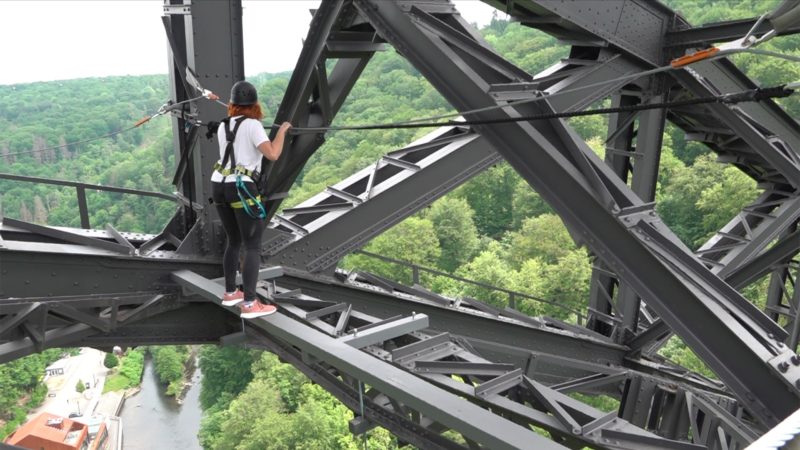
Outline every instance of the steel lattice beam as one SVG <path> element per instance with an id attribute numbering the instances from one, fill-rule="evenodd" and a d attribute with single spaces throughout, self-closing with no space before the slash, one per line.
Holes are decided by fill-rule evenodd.
<path id="1" fill-rule="evenodd" d="M 647 216 L 615 218 L 596 196 L 597 181 L 587 177 L 586 170 L 570 164 L 556 148 L 565 146 L 563 137 L 571 134 L 567 131 L 560 131 L 561 123 L 549 123 L 557 134 L 548 136 L 539 125 L 516 123 L 477 128 L 521 175 L 547 200 L 569 225 L 580 231 L 588 246 L 614 267 L 661 316 L 717 373 L 762 422 L 773 425 L 796 409 L 799 395 L 792 381 L 798 375 L 779 372 L 776 366 L 793 355 L 780 342 L 767 336 L 782 332 L 734 291 L 715 286 L 713 275 L 681 258 L 682 253 L 692 260 L 686 249 Z M 452 35 L 438 32 L 419 24 L 436 20 L 422 11 L 412 8 L 408 16 L 396 5 L 383 2 L 355 1 L 357 6 L 384 38 L 397 47 L 416 68 L 459 110 L 470 110 L 497 104 L 486 92 L 486 69 L 455 48 Z M 497 110 L 470 116 L 487 119 L 509 117 L 509 112 Z M 539 107 L 517 108 L 518 113 L 552 111 L 540 101 Z M 602 187 L 611 188 L 613 181 L 601 179 Z M 657 249 L 648 241 L 655 237 L 659 239 Z M 629 219 L 632 230 L 620 219 Z M 739 323 L 748 323 L 751 328 L 739 327 Z M 775 383 L 764 383 L 764 379 L 774 379 Z"/>
<path id="2" fill-rule="evenodd" d="M 559 449 L 563 447 L 538 435 L 534 432 L 484 410 L 460 398 L 427 384 L 421 383 L 412 375 L 369 356 L 343 342 L 338 341 L 310 328 L 299 324 L 282 313 L 276 313 L 267 319 L 250 322 L 253 326 L 268 334 L 276 337 L 342 369 L 386 393 L 414 407 L 424 411 L 430 418 L 459 431 L 466 436 L 494 449 L 518 449 L 531 447 Z M 184 286 L 212 301 L 222 298 L 223 286 L 191 273 L 183 271 L 175 274 L 176 280 Z"/>
<path id="3" fill-rule="evenodd" d="M 366 177 L 365 192 L 337 184 L 321 197 L 286 213 L 267 234 L 266 244 L 282 262 L 304 270 L 283 275 L 280 282 L 298 291 L 267 292 L 328 336 L 279 314 L 276 326 L 257 326 L 257 335 L 304 366 L 315 355 L 392 394 L 371 416 L 392 428 L 384 413 L 421 410 L 464 435 L 470 447 L 519 448 L 533 444 L 561 448 L 498 415 L 548 428 L 558 442 L 571 446 L 616 444 L 629 448 L 690 445 L 669 443 L 634 426 L 646 426 L 669 438 L 691 438 L 707 446 L 743 445 L 754 437 L 737 404 L 726 397 L 726 389 L 635 354 L 673 329 L 717 372 L 750 415 L 769 427 L 798 407 L 796 356 L 781 343 L 788 334 L 703 266 L 651 211 L 665 111 L 654 111 L 612 119 L 606 165 L 560 120 L 475 127 L 456 151 L 436 161 L 443 165 L 433 170 L 411 154 L 430 156 L 415 146 L 386 156 L 376 171 Z M 679 32 L 690 25 L 663 4 L 638 0 L 580 1 L 531 0 L 487 1 L 522 22 L 574 43 L 571 56 L 534 78 L 492 52 L 448 1 L 331 0 L 321 3 L 277 118 L 303 126 L 329 125 L 372 55 L 383 48 L 380 37 L 394 46 L 460 111 L 498 104 L 506 108 L 468 116 L 475 119 L 582 109 L 618 90 L 630 103 L 731 92 L 755 86 L 727 60 L 700 64 L 692 76 L 683 71 L 663 77 L 616 83 L 590 93 L 576 91 L 533 104 L 512 107 L 505 103 L 563 91 L 661 65 L 672 51 L 727 36 L 746 22 L 723 24 Z M 2 226 L 0 289 L 0 359 L 5 360 L 55 345 L 208 342 L 229 334 L 238 323 L 216 307 L 188 296 L 175 303 L 170 272 L 181 265 L 204 276 L 180 283 L 215 300 L 221 287 L 208 279 L 220 275 L 216 254 L 223 248 L 211 209 L 200 205 L 207 196 L 210 167 L 217 156 L 216 145 L 196 143 L 197 130 L 185 131 L 183 118 L 174 121 L 176 154 L 181 158 L 175 180 L 182 185 L 184 206 L 160 235 L 140 239 L 111 228 L 106 231 L 53 229 L 20 222 Z M 473 175 L 497 158 L 496 149 L 561 215 L 574 237 L 605 263 L 595 287 L 607 292 L 591 301 L 602 331 L 629 330 L 609 338 L 576 327 L 495 310 L 471 300 L 459 304 L 418 287 L 405 288 L 376 277 L 331 278 L 303 272 L 328 268 L 345 253 Z M 702 250 L 718 274 L 739 288 L 774 269 L 769 306 L 774 317 L 790 315 L 790 342 L 796 343 L 800 334 L 796 312 L 800 297 L 791 260 L 798 253 L 794 191 L 800 186 L 800 127 L 772 101 L 762 101 L 732 109 L 716 107 L 668 111 L 667 117 L 769 189 L 751 210 L 764 220 L 743 217 L 727 226 Z M 173 50 L 172 89 L 176 102 L 196 95 L 186 69 L 206 88 L 223 94 L 242 73 L 240 1 L 185 3 L 167 0 L 165 22 Z M 352 343 L 384 359 L 380 341 L 402 339 L 400 335 L 422 337 L 420 348 L 436 343 L 468 360 L 457 364 L 442 358 L 419 362 L 428 379 L 451 393 L 434 389 L 398 368 L 371 360 Z M 325 135 L 321 133 L 294 137 L 286 157 L 268 166 L 271 215 Z M 614 421 L 563 395 L 559 390 L 618 394 L 624 379 L 619 427 L 608 426 Z M 352 385 L 321 375 L 321 365 L 306 368 L 352 406 Z M 640 297 L 662 317 L 645 330 L 637 330 Z M 422 420 L 396 429 L 400 435 L 414 429 L 437 433 L 444 428 Z M 206 122 L 220 115 L 207 105 L 182 111 Z M 379 186 L 388 195 L 371 197 L 370 189 L 400 173 L 410 182 Z M 410 348 L 390 354 L 396 364 L 417 363 Z M 373 327 L 360 336 L 348 335 L 353 321 Z M 429 322 L 432 327 L 451 332 L 429 337 L 418 330 Z M 460 371 L 470 383 L 461 385 L 445 375 Z M 192 324 L 173 326 L 186 312 L 196 318 Z M 454 393 L 493 409 L 491 413 L 457 398 Z M 786 201 L 776 203 L 769 192 L 787 192 Z M 362 431 L 369 427 L 368 416 L 353 427 Z M 398 320 L 411 309 L 425 315 Z M 50 273 L 49 283 L 35 283 L 41 273 Z M 632 121 L 640 123 L 634 149 Z M 419 442 L 443 444 L 432 434 Z M 384 383 L 387 376 L 403 381 L 400 386 Z M 321 305 L 310 313 L 295 306 Z M 88 213 L 81 210 L 82 224 L 88 228 Z M 325 62 L 339 59 L 329 74 Z M 301 292 L 317 292 L 324 302 Z"/>

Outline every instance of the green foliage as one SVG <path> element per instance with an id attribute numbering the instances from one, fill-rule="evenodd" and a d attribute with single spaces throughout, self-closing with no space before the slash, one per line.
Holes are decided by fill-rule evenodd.
<path id="1" fill-rule="evenodd" d="M 132 382 L 126 377 L 122 375 L 118 374 L 107 376 L 107 377 L 103 387 L 103 393 L 117 391 L 126 389 L 133 386 Z"/>
<path id="2" fill-rule="evenodd" d="M 121 364 L 120 373 L 136 384 L 140 382 L 142 376 L 144 364 L 144 354 L 143 350 L 137 348 L 128 351 Z"/>
<path id="3" fill-rule="evenodd" d="M 508 288 L 512 286 L 512 270 L 502 256 L 503 250 L 499 244 L 494 243 L 468 263 L 457 270 L 455 275 L 495 287 Z M 508 295 L 502 292 L 468 284 L 464 284 L 459 294 L 463 296 L 475 298 L 501 308 L 508 304 Z"/>
<path id="4" fill-rule="evenodd" d="M 417 217 L 410 217 L 374 239 L 364 249 L 370 252 L 423 266 L 431 267 L 435 265 L 441 256 L 441 250 L 435 229 L 431 220 Z M 343 267 L 364 269 L 369 267 L 369 271 L 384 276 L 406 283 L 411 283 L 412 279 L 411 270 L 405 267 L 382 261 L 363 255 L 354 255 L 346 257 Z"/>
<path id="5" fill-rule="evenodd" d="M 190 350 L 188 346 L 183 345 L 179 346 L 154 346 L 147 348 L 152 356 L 155 371 L 162 383 L 168 385 L 167 391 L 167 395 L 177 395 L 182 391 L 184 378 L 185 366 L 190 356 Z"/>
<path id="6" fill-rule="evenodd" d="M 82 393 L 86 390 L 83 380 L 79 379 L 75 386 L 75 390 L 79 393 Z"/>
<path id="7" fill-rule="evenodd" d="M 553 264 L 575 248 L 573 241 L 559 217 L 554 214 L 543 214 L 523 220 L 520 230 L 507 234 L 509 260 L 513 267 L 518 268 L 527 260 L 537 258 L 548 264 Z"/>
<path id="8" fill-rule="evenodd" d="M 26 408 L 18 406 L 14 406 L 9 412 L 4 414 L 6 418 L 5 423 L 0 430 L 0 439 L 4 440 L 20 426 L 26 421 Z"/>
<path id="9" fill-rule="evenodd" d="M 591 264 L 586 250 L 582 248 L 570 251 L 559 259 L 557 263 L 546 267 L 544 271 L 541 296 L 562 306 L 573 310 L 582 311 L 589 293 L 591 273 Z M 545 313 L 557 318 L 575 320 L 574 315 L 563 308 L 551 308 Z"/>
<path id="10" fill-rule="evenodd" d="M 657 209 L 661 217 L 684 242 L 693 247 L 697 247 L 726 223 L 747 204 L 751 202 L 757 194 L 755 182 L 733 167 L 725 167 L 715 162 L 713 155 L 704 155 L 697 158 L 694 164 L 687 167 L 673 160 L 670 169 L 670 177 L 663 182 L 658 197 Z"/>
<path id="11" fill-rule="evenodd" d="M 590 395 L 574 392 L 569 394 L 569 396 L 586 404 L 594 407 L 604 412 L 608 412 L 617 411 L 619 408 L 620 401 L 612 397 L 604 395 Z"/>
<path id="12" fill-rule="evenodd" d="M 48 392 L 48 387 L 44 384 L 38 384 L 33 390 L 29 401 L 26 406 L 31 409 L 36 408 L 41 405 L 44 401 Z"/>
<path id="13" fill-rule="evenodd" d="M 541 215 L 547 213 L 552 213 L 552 209 L 527 182 L 520 177 L 514 188 L 512 196 L 512 222 L 510 228 L 515 230 L 520 228 L 524 219 Z"/>
<path id="14" fill-rule="evenodd" d="M 45 368 L 60 358 L 64 350 L 60 349 L 49 349 L 40 353 L 31 355 L 0 365 L 0 425 L 0 442 L 25 421 L 28 410 L 41 404 L 47 392 L 47 388 L 42 384 Z"/>
<path id="15" fill-rule="evenodd" d="M 170 185 L 172 166 L 171 129 L 168 119 L 157 119 L 142 127 L 113 137 L 53 150 L 30 151 L 100 136 L 129 126 L 142 117 L 155 111 L 167 98 L 167 76 L 142 76 L 138 77 L 115 77 L 0 86 L 0 124 L 6 132 L 0 139 L 0 157 L 2 171 L 20 175 L 39 176 L 165 192 L 173 190 Z M 0 182 L 0 202 L 4 216 L 61 226 L 80 226 L 74 188 L 58 188 L 49 185 L 4 181 Z M 175 206 L 171 202 L 136 196 L 95 192 L 86 192 L 92 226 L 101 228 L 110 223 L 125 231 L 158 232 L 174 212 Z"/>
<path id="16" fill-rule="evenodd" d="M 279 363 L 275 356 L 265 352 L 258 356 L 253 365 L 253 379 L 236 399 L 223 398 L 219 403 L 206 410 L 199 434 L 202 446 L 207 450 L 273 449 L 280 450 L 300 449 L 307 450 L 325 449 L 336 450 L 358 450 L 363 448 L 359 438 L 351 436 L 346 422 L 353 417 L 351 412 L 320 387 L 311 383 L 293 367 Z M 383 429 L 374 429 L 367 434 L 368 449 L 397 449 L 396 440 Z"/>
<path id="17" fill-rule="evenodd" d="M 105 367 L 110 369 L 118 366 L 119 362 L 118 358 L 112 353 L 106 353 L 105 357 L 104 358 L 104 365 Z"/>
<path id="18" fill-rule="evenodd" d="M 499 238 L 506 230 L 512 219 L 513 204 L 512 199 L 519 177 L 507 163 L 501 163 L 487 171 L 473 178 L 456 191 L 456 196 L 466 199 L 470 206 L 475 211 L 474 222 L 480 234 L 493 238 Z"/>
<path id="19" fill-rule="evenodd" d="M 690 370 L 701 374 L 711 378 L 716 378 L 716 376 L 686 345 L 679 337 L 673 335 L 659 351 L 658 354 L 677 364 L 682 366 Z"/>
<path id="20" fill-rule="evenodd" d="M 303 385 L 307 383 L 306 377 L 291 365 L 280 363 L 274 355 L 264 352 L 255 360 L 252 369 L 254 376 L 268 379 L 279 393 L 283 405 L 282 412 L 286 412 L 291 413 L 296 412 L 301 400 L 301 390 Z"/>
<path id="21" fill-rule="evenodd" d="M 254 359 L 253 353 L 245 349 L 233 347 L 202 346 L 199 355 L 199 366 L 203 374 L 203 381 L 200 394 L 200 401 L 202 409 L 207 410 L 226 397 L 229 400 L 243 391 L 252 378 L 252 374 L 250 369 Z"/>
<path id="22" fill-rule="evenodd" d="M 476 251 L 479 244 L 478 233 L 473 221 L 474 212 L 466 200 L 459 198 L 444 197 L 433 204 L 424 216 L 432 222 L 441 250 L 441 254 L 437 262 L 437 266 L 446 271 L 451 272 L 468 261 Z"/>
<path id="23" fill-rule="evenodd" d="M 140 385 L 144 367 L 144 350 L 139 348 L 128 350 L 126 354 L 121 358 L 121 362 L 118 373 L 107 377 L 102 393 L 129 388 Z"/>

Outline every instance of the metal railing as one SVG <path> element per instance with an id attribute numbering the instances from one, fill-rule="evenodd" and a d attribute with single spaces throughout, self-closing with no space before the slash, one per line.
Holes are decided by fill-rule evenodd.
<path id="1" fill-rule="evenodd" d="M 483 288 L 491 291 L 503 293 L 508 296 L 508 304 L 510 308 L 517 310 L 517 299 L 523 299 L 546 304 L 576 315 L 576 320 L 578 325 L 583 325 L 585 321 L 585 315 L 579 310 L 554 301 L 507 289 L 464 278 L 434 269 L 408 262 L 391 258 L 362 250 L 355 250 L 353 254 L 360 254 L 397 265 L 410 268 L 412 272 L 412 280 L 414 284 L 420 284 L 420 273 L 423 272 L 448 278 L 467 284 Z"/>
<path id="2" fill-rule="evenodd" d="M 86 189 L 93 190 L 135 195 L 147 197 L 153 197 L 173 201 L 180 201 L 175 195 L 156 192 L 125 188 L 84 183 L 70 181 L 45 178 L 16 175 L 5 173 L 0 173 L 0 179 L 28 182 L 42 184 L 74 187 L 76 192 L 81 223 L 81 228 L 86 229 L 90 229 L 91 227 L 86 196 Z"/>

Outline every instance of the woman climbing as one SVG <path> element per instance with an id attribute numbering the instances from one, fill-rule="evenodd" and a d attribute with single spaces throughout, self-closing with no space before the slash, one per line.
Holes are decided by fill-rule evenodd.
<path id="1" fill-rule="evenodd" d="M 224 306 L 239 305 L 241 317 L 249 319 L 276 313 L 276 307 L 259 301 L 255 291 L 260 263 L 260 251 L 261 237 L 266 224 L 266 214 L 255 184 L 263 157 L 275 161 L 281 156 L 286 132 L 293 126 L 288 122 L 282 123 L 272 143 L 268 138 L 261 122 L 263 115 L 254 85 L 246 81 L 239 81 L 233 85 L 228 106 L 228 117 L 221 122 L 217 133 L 220 151 L 220 161 L 214 166 L 215 170 L 212 175 L 212 197 L 227 237 L 227 242 L 223 259 L 223 268 L 226 290 L 221 301 Z M 245 253 L 241 270 L 243 281 L 243 292 L 235 286 L 241 246 L 244 245 Z"/>

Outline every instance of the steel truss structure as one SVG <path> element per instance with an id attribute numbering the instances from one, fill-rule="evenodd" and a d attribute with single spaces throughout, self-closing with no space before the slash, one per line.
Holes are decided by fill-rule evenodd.
<path id="1" fill-rule="evenodd" d="M 83 229 L 55 228 L 4 218 L 0 233 L 0 362 L 51 347 L 243 342 L 273 351 L 356 412 L 349 426 L 356 435 L 382 425 L 408 444 L 430 449 L 609 448 L 741 449 L 800 407 L 798 253 L 800 249 L 800 126 L 770 100 L 744 104 L 621 113 L 610 116 L 605 160 L 601 160 L 562 119 L 438 129 L 291 209 L 274 214 L 308 160 L 324 142 L 324 133 L 295 135 L 281 159 L 262 168 L 268 173 L 270 224 L 265 234 L 259 294 L 281 305 L 279 314 L 245 323 L 219 303 L 223 234 L 212 207 L 208 208 L 209 180 L 219 150 L 185 122 L 190 117 L 206 122 L 219 118 L 218 106 L 188 103 L 173 119 L 177 165 L 174 196 L 130 190 L 117 192 L 175 199 L 178 212 L 158 236 L 90 228 L 84 191 L 106 188 L 75 183 Z M 549 33 L 572 47 L 569 56 L 540 74 L 531 75 L 497 55 L 447 0 L 325 0 L 317 10 L 275 121 L 320 128 L 331 124 L 373 54 L 392 47 L 408 60 L 459 112 L 498 106 L 464 116 L 469 119 L 498 119 L 583 109 L 609 97 L 612 105 L 636 105 L 735 92 L 756 86 L 725 58 L 640 78 L 597 84 L 661 66 L 685 52 L 745 34 L 755 19 L 693 27 L 665 5 L 647 0 L 543 0 L 485 1 L 524 25 Z M 415 285 L 408 286 L 364 272 L 338 272 L 336 263 L 377 235 L 503 159 L 509 163 L 559 214 L 576 242 L 589 248 L 596 262 L 584 321 L 576 324 L 499 309 L 472 298 L 445 298 L 418 285 L 420 268 L 414 265 Z M 762 193 L 694 253 L 656 216 L 654 205 L 662 136 L 667 120 L 757 181 Z M 244 74 L 240 1 L 165 0 L 163 20 L 172 51 L 171 82 L 174 101 L 190 99 L 202 88 L 224 93 Z M 655 352 L 672 333 L 678 335 L 720 378 L 712 381 L 665 360 Z M 759 311 L 739 291 L 769 276 L 767 310 Z M 605 395 L 619 401 L 618 410 L 602 412 L 583 403 L 574 394 Z M 20 182 L 63 182 L 6 176 Z"/>

